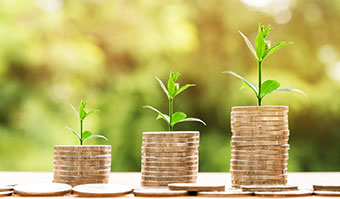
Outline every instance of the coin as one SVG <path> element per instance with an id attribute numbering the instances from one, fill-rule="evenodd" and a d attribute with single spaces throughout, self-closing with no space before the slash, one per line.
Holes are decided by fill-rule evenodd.
<path id="1" fill-rule="evenodd" d="M 0 191 L 0 197 L 12 196 L 10 195 L 12 195 L 12 191 Z"/>
<path id="2" fill-rule="evenodd" d="M 65 156 L 55 155 L 54 158 L 54 160 L 63 161 L 86 161 L 91 160 L 89 161 L 106 160 L 111 160 L 111 155 L 101 155 L 85 156 Z"/>
<path id="3" fill-rule="evenodd" d="M 68 151 L 85 151 L 102 150 L 111 150 L 111 145 L 57 145 L 53 147 L 55 150 Z"/>
<path id="4" fill-rule="evenodd" d="M 0 192 L 7 191 L 12 191 L 13 190 L 13 186 L 5 185 L 0 185 Z"/>
<path id="5" fill-rule="evenodd" d="M 279 184 L 283 185 L 287 183 L 287 180 L 286 179 L 278 180 L 270 180 L 267 179 L 263 180 L 232 180 L 232 184 L 247 185 L 272 185 Z"/>
<path id="6" fill-rule="evenodd" d="M 80 180 L 78 181 L 85 180 L 108 180 L 110 176 L 109 174 L 105 175 L 89 176 L 75 176 L 59 175 L 54 175 L 54 180 L 71 180 L 69 181 L 76 180 Z"/>
<path id="7" fill-rule="evenodd" d="M 142 139 L 143 143 L 182 143 L 197 142 L 199 141 L 199 137 L 197 135 L 196 137 L 186 138 L 150 138 L 152 137 L 148 138 L 144 138 L 144 136 Z"/>
<path id="8" fill-rule="evenodd" d="M 236 141 L 234 142 L 241 141 L 271 141 L 284 140 L 288 140 L 289 138 L 289 136 L 287 135 L 282 135 L 266 136 L 257 136 L 253 135 L 255 136 L 232 136 L 232 141 Z"/>
<path id="9" fill-rule="evenodd" d="M 234 197 L 238 197 L 253 196 L 253 192 L 244 192 L 240 190 L 233 189 L 233 190 L 220 191 L 206 192 L 199 192 L 198 191 L 197 196 L 208 197 L 219 197 L 223 198 Z"/>
<path id="10" fill-rule="evenodd" d="M 314 191 L 314 195 L 317 196 L 328 196 L 333 197 L 340 196 L 340 191 Z"/>
<path id="11" fill-rule="evenodd" d="M 156 143 L 158 142 L 153 143 L 147 142 L 143 142 L 142 145 L 144 147 L 164 147 L 162 148 L 167 147 L 188 147 L 193 146 L 197 147 L 199 146 L 199 142 L 197 141 L 193 142 L 189 142 L 179 143 Z"/>
<path id="12" fill-rule="evenodd" d="M 198 156 L 194 156 L 178 157 L 150 157 L 148 156 L 144 157 L 143 155 L 142 160 L 142 161 L 149 162 L 179 162 L 194 161 L 198 161 Z"/>
<path id="13" fill-rule="evenodd" d="M 134 190 L 133 192 L 135 196 L 146 197 L 165 197 L 182 196 L 188 196 L 188 192 L 186 191 L 172 191 L 165 189 L 136 189 L 138 190 Z"/>
<path id="14" fill-rule="evenodd" d="M 62 165 L 83 166 L 97 166 L 109 164 L 111 163 L 111 159 L 107 159 L 109 160 L 87 160 L 71 161 L 66 161 L 58 160 L 54 160 L 54 164 L 58 165 Z"/>
<path id="15" fill-rule="evenodd" d="M 288 160 L 258 160 L 239 160 L 231 159 L 230 162 L 232 165 L 239 166 L 258 165 L 282 165 L 287 164 Z"/>
<path id="16" fill-rule="evenodd" d="M 75 194 L 81 197 L 114 197 L 126 195 L 132 193 L 132 189 L 130 186 L 115 184 L 86 184 L 84 185 L 80 185 L 76 186 L 72 189 L 74 194 Z"/>
<path id="17" fill-rule="evenodd" d="M 255 165 L 237 165 L 231 164 L 230 167 L 231 169 L 240 170 L 271 170 L 276 170 L 287 169 L 288 164 L 277 164 Z"/>
<path id="18" fill-rule="evenodd" d="M 250 127 L 248 126 L 242 127 L 244 126 L 236 127 L 231 126 L 231 128 L 232 132 L 237 131 L 254 131 L 252 130 L 261 131 L 276 131 L 289 130 L 288 125 L 282 125 L 278 126 L 254 126 Z"/>
<path id="19" fill-rule="evenodd" d="M 180 181 L 195 180 L 197 179 L 197 175 L 185 176 L 148 176 L 142 175 L 141 178 L 142 180 L 147 181 Z"/>
<path id="20" fill-rule="evenodd" d="M 177 167 L 179 166 L 175 167 L 167 167 L 163 166 L 165 167 L 155 166 L 143 166 L 142 164 L 142 171 L 166 171 L 170 172 L 173 171 L 177 172 L 190 171 L 198 171 L 198 166 L 196 165 L 191 166 Z"/>
<path id="21" fill-rule="evenodd" d="M 107 179 L 86 179 L 80 180 L 76 179 L 70 180 L 55 180 L 54 178 L 53 182 L 56 183 L 63 183 L 68 184 L 72 186 L 80 185 L 81 184 L 91 184 L 96 183 L 107 184 L 109 180 Z"/>
<path id="22" fill-rule="evenodd" d="M 54 170 L 59 170 L 76 171 L 91 171 L 102 170 L 111 169 L 111 168 L 110 164 L 100 165 L 95 166 L 79 165 L 60 165 L 54 164 Z"/>
<path id="23" fill-rule="evenodd" d="M 289 149 L 289 144 L 285 144 L 286 145 L 263 145 L 247 146 L 234 146 L 232 147 L 236 150 L 280 150 Z"/>
<path id="24" fill-rule="evenodd" d="M 232 107 L 232 111 L 287 111 L 289 110 L 288 106 L 235 106 L 237 107 Z"/>
<path id="25" fill-rule="evenodd" d="M 81 171 L 74 170 L 76 171 L 59 170 L 54 170 L 54 174 L 56 175 L 60 175 L 75 176 L 90 176 L 95 175 L 110 174 L 110 169 L 105 169 L 107 170 L 99 170 L 89 171 L 85 171 L 79 170 Z"/>
<path id="26" fill-rule="evenodd" d="M 287 179 L 287 175 L 283 174 L 279 175 L 233 175 L 231 176 L 232 180 L 282 180 Z"/>
<path id="27" fill-rule="evenodd" d="M 277 155 L 288 155 L 288 149 L 276 150 L 238 150 L 232 149 L 231 151 L 231 155 L 248 155 L 252 156 L 253 155 L 257 155 L 261 156 L 266 155 L 272 156 Z"/>
<path id="28" fill-rule="evenodd" d="M 198 152 L 198 147 L 161 147 L 163 148 L 159 147 L 143 147 L 141 148 L 142 152 L 149 153 L 183 153 Z"/>
<path id="29" fill-rule="evenodd" d="M 272 131 L 256 130 L 240 130 L 234 129 L 232 132 L 233 136 L 288 136 L 289 134 L 289 130 Z"/>
<path id="30" fill-rule="evenodd" d="M 155 152 L 157 153 L 146 152 L 142 152 L 142 156 L 160 157 L 182 157 L 193 156 L 198 155 L 198 151 L 194 152 L 186 152 L 170 153 L 159 153 Z"/>
<path id="31" fill-rule="evenodd" d="M 168 184 L 175 183 L 194 183 L 196 182 L 196 178 L 195 180 L 190 180 L 184 181 L 186 180 L 172 181 L 148 181 L 142 180 L 141 183 L 142 186 L 155 187 L 168 186 Z"/>
<path id="32" fill-rule="evenodd" d="M 239 127 L 252 127 L 259 126 L 263 127 L 270 126 L 287 126 L 288 124 L 288 120 L 284 121 L 247 121 L 240 119 L 240 121 L 234 120 L 231 121 L 231 127 L 237 129 Z"/>
<path id="33" fill-rule="evenodd" d="M 168 187 L 171 190 L 177 190 L 194 191 L 223 191 L 225 190 L 225 186 L 224 184 L 220 184 L 202 183 L 172 183 L 174 184 L 169 184 Z"/>
<path id="34" fill-rule="evenodd" d="M 288 154 L 276 155 L 245 155 L 233 155 L 232 153 L 231 157 L 232 159 L 237 160 L 257 160 L 261 161 L 266 160 L 288 160 L 289 157 Z"/>
<path id="35" fill-rule="evenodd" d="M 22 196 L 61 196 L 70 193 L 72 188 L 70 185 L 57 183 L 44 183 L 40 184 L 25 184 L 15 185 L 14 190 L 15 194 L 18 194 Z"/>
<path id="36" fill-rule="evenodd" d="M 141 174 L 147 176 L 169 176 L 174 175 L 174 174 L 179 176 L 192 175 L 197 175 L 198 173 L 198 171 L 187 171 L 177 172 L 179 171 L 173 172 L 163 172 L 157 171 L 159 172 L 146 171 L 142 171 Z"/>
<path id="37" fill-rule="evenodd" d="M 189 166 L 198 165 L 198 161 L 184 162 L 149 162 L 145 161 L 147 162 L 142 161 L 142 165 L 145 166 L 167 166 L 171 167 L 184 166 L 182 167 L 186 166 Z"/>
<path id="38" fill-rule="evenodd" d="M 288 111 L 232 111 L 231 113 L 231 117 L 244 116 L 261 116 L 274 117 L 278 117 L 287 116 L 288 115 Z"/>
<path id="39" fill-rule="evenodd" d="M 190 137 L 199 136 L 200 133 L 198 131 L 194 131 L 176 132 L 172 131 L 172 132 L 167 131 L 165 132 L 143 132 L 143 137 L 150 137 L 154 138 L 158 137 L 167 138 L 186 138 Z"/>
<path id="40" fill-rule="evenodd" d="M 260 192 L 268 192 L 285 191 L 293 191 L 298 190 L 298 187 L 293 185 L 252 185 L 248 186 L 245 185 L 241 186 L 242 191 Z"/>
<path id="41" fill-rule="evenodd" d="M 272 175 L 285 174 L 287 173 L 287 169 L 275 170 L 240 170 L 230 169 L 230 173 L 233 175 L 239 175 L 237 174 L 242 175 Z"/>
<path id="42" fill-rule="evenodd" d="M 340 184 L 314 184 L 313 187 L 314 190 L 321 191 L 340 191 Z"/>
<path id="43" fill-rule="evenodd" d="M 313 195 L 313 191 L 307 190 L 298 190 L 294 191 L 289 191 L 271 192 L 255 192 L 255 196 L 268 197 L 283 197 L 281 198 L 288 197 L 302 197 L 311 196 Z"/>

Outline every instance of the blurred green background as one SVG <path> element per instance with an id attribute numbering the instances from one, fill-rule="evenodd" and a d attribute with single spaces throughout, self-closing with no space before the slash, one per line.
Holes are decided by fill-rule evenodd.
<path id="1" fill-rule="evenodd" d="M 297 93 L 279 93 L 268 96 L 263 101 L 264 105 L 288 105 L 290 109 L 289 117 L 291 129 L 289 171 L 337 171 L 340 167 L 340 55 L 340 1 L 326 0 L 237 0 L 233 1 L 215 0 L 162 1 L 156 0 L 81 0 L 0 0 L 0 170 L 53 171 L 53 145 L 79 144 L 76 137 L 62 127 L 69 126 L 78 130 L 78 121 L 69 104 L 77 106 L 82 98 L 89 102 L 88 109 L 102 110 L 86 120 L 86 128 L 109 138 L 108 142 L 98 139 L 88 140 L 86 144 L 112 144 L 112 171 L 139 171 L 142 131 L 160 131 L 168 129 L 163 121 L 157 121 L 155 112 L 141 108 L 145 105 L 153 105 L 166 113 L 167 100 L 154 76 L 160 77 L 163 81 L 167 80 L 169 71 L 181 71 L 180 84 L 193 83 L 197 85 L 177 97 L 174 110 L 186 112 L 190 116 L 201 118 L 208 124 L 207 128 L 198 123 L 181 123 L 174 130 L 199 130 L 201 134 L 200 157 L 200 171 L 229 171 L 230 147 L 230 112 L 232 106 L 245 105 L 256 105 L 256 98 L 249 89 L 240 90 L 241 82 L 233 77 L 220 72 L 228 69 L 238 73 L 255 82 L 257 73 L 256 62 L 238 32 L 239 29 L 254 42 L 258 23 L 271 24 L 274 28 L 269 36 L 273 44 L 280 41 L 293 41 L 294 45 L 287 46 L 267 58 L 263 66 L 263 78 L 279 80 L 282 86 L 299 88 L 308 94 L 308 99 Z"/>

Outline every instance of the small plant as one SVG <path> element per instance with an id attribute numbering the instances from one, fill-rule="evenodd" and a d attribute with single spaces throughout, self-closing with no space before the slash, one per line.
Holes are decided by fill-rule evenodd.
<path id="1" fill-rule="evenodd" d="M 176 83 L 177 79 L 180 74 L 178 72 L 176 73 L 171 72 L 169 76 L 168 85 L 167 89 L 162 81 L 157 77 L 156 78 L 160 85 L 163 90 L 167 96 L 169 101 L 169 115 L 164 114 L 151 106 L 144 106 L 144 108 L 148 108 L 158 113 L 156 120 L 161 119 L 163 119 L 167 123 L 169 127 L 169 131 L 172 131 L 175 124 L 182 122 L 194 121 L 204 123 L 202 124 L 207 125 L 202 120 L 195 118 L 187 118 L 186 114 L 182 112 L 177 112 L 173 113 L 174 99 L 176 96 L 182 92 L 190 87 L 192 87 L 196 85 L 194 84 L 187 84 L 181 87 L 180 87 L 178 83 Z"/>
<path id="2" fill-rule="evenodd" d="M 260 23 L 258 29 L 258 34 L 256 38 L 256 51 L 253 47 L 251 43 L 247 37 L 243 33 L 239 31 L 239 32 L 244 39 L 247 45 L 251 52 L 254 56 L 258 64 L 258 85 L 250 82 L 241 76 L 233 72 L 228 70 L 222 73 L 227 73 L 232 75 L 242 80 L 243 84 L 241 88 L 250 88 L 255 94 L 258 100 L 258 105 L 261 106 L 263 98 L 267 95 L 275 92 L 286 91 L 293 91 L 301 93 L 305 95 L 305 93 L 298 89 L 292 88 L 280 88 L 280 83 L 275 80 L 267 80 L 262 83 L 262 63 L 266 57 L 282 47 L 289 44 L 292 44 L 292 42 L 280 42 L 275 45 L 271 47 L 269 41 L 265 40 L 269 33 L 271 29 L 270 24 L 266 29 Z"/>
<path id="3" fill-rule="evenodd" d="M 85 118 L 86 118 L 90 115 L 100 110 L 94 110 L 87 112 L 85 108 L 87 104 L 87 102 L 82 100 L 79 108 L 79 112 L 77 111 L 73 105 L 70 105 L 80 120 L 80 133 L 78 133 L 74 130 L 70 128 L 65 126 L 65 128 L 69 129 L 73 134 L 77 136 L 80 142 L 80 145 L 83 145 L 84 140 L 87 139 L 96 137 L 105 139 L 106 141 L 107 139 L 107 138 L 101 135 L 95 135 L 90 131 L 86 130 L 86 131 L 83 130 L 83 126 Z"/>

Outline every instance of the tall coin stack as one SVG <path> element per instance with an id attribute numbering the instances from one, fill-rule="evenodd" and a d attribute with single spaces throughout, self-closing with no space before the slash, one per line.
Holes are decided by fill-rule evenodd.
<path id="1" fill-rule="evenodd" d="M 58 183 L 65 183 L 74 186 L 82 184 L 99 183 L 108 183 L 110 173 L 111 169 L 111 145 L 100 145 L 64 146 L 60 145 L 54 147 L 54 178 L 53 182 Z"/>
<path id="2" fill-rule="evenodd" d="M 230 171 L 232 179 L 232 184 L 236 189 L 242 185 L 283 185 L 287 183 L 287 168 L 289 154 L 288 153 L 289 147 L 288 140 L 289 136 L 288 119 L 288 106 L 253 106 L 245 107 L 232 107 L 231 122 L 232 135 L 231 144 L 232 148 L 231 155 Z"/>
<path id="3" fill-rule="evenodd" d="M 183 132 L 143 132 L 143 141 L 141 150 L 142 154 L 141 183 L 142 186 L 166 186 L 170 183 L 195 183 L 197 179 L 199 158 L 198 154 L 199 140 L 199 132 L 195 131 L 187 131 Z"/>

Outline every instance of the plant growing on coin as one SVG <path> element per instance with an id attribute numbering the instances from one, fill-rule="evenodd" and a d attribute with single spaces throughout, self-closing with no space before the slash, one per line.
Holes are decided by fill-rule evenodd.
<path id="1" fill-rule="evenodd" d="M 161 112 L 155 108 L 151 106 L 147 105 L 148 106 L 144 106 L 144 108 L 148 108 L 158 113 L 156 120 L 161 119 L 162 119 L 167 123 L 169 127 L 169 131 L 172 131 L 175 124 L 183 122 L 193 121 L 200 122 L 206 126 L 205 122 L 200 119 L 196 118 L 188 118 L 186 114 L 182 112 L 172 112 L 175 110 L 173 109 L 174 103 L 174 99 L 176 96 L 184 91 L 189 88 L 195 86 L 195 84 L 187 84 L 181 87 L 180 87 L 179 83 L 176 83 L 177 80 L 180 74 L 178 72 L 176 73 L 170 72 L 167 88 L 166 87 L 162 81 L 157 77 L 156 78 L 165 94 L 166 94 L 169 102 L 169 113 L 168 115 Z"/>
<path id="2" fill-rule="evenodd" d="M 258 84 L 252 83 L 247 80 L 241 76 L 233 72 L 228 70 L 222 73 L 227 73 L 232 75 L 242 80 L 243 84 L 241 88 L 250 88 L 254 92 L 256 96 L 258 101 L 258 105 L 261 106 L 263 98 L 267 95 L 272 93 L 284 91 L 293 91 L 301 93 L 305 95 L 305 93 L 298 89 L 292 88 L 280 88 L 280 83 L 275 80 L 267 80 L 262 83 L 262 64 L 265 58 L 277 50 L 284 46 L 293 43 L 291 42 L 285 42 L 287 41 L 280 42 L 275 45 L 271 47 L 269 41 L 265 40 L 269 33 L 271 29 L 270 24 L 266 29 L 260 23 L 258 29 L 258 34 L 256 38 L 256 51 L 249 40 L 243 33 L 239 31 L 244 40 L 251 52 L 254 56 L 257 62 L 258 66 Z"/>
<path id="3" fill-rule="evenodd" d="M 70 105 L 78 117 L 80 121 L 80 131 L 79 133 L 72 129 L 72 128 L 66 126 L 64 127 L 71 131 L 74 135 L 76 135 L 80 142 L 80 145 L 83 145 L 84 140 L 91 138 L 96 138 L 94 137 L 102 138 L 106 140 L 107 140 L 107 138 L 101 135 L 94 135 L 91 131 L 87 130 L 84 131 L 84 121 L 87 117 L 96 112 L 100 110 L 94 110 L 87 112 L 85 108 L 86 108 L 87 102 L 82 100 L 80 104 L 79 111 L 79 112 L 77 111 L 73 105 Z"/>

